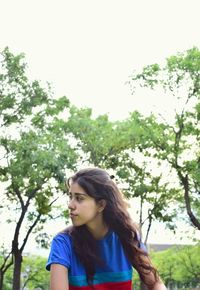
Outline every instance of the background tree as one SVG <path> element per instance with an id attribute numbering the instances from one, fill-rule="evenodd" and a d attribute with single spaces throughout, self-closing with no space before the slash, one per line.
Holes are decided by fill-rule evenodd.
<path id="1" fill-rule="evenodd" d="M 88 108 L 83 108 L 79 109 L 71 105 L 70 111 L 70 115 L 68 121 L 68 125 L 73 136 L 76 144 L 76 148 L 80 154 L 81 158 L 81 162 L 89 165 L 98 166 L 106 168 L 114 168 L 114 162 L 117 157 L 117 155 L 124 146 L 119 140 L 119 135 L 122 133 L 118 131 L 116 126 L 116 122 L 111 122 L 106 114 L 94 118 L 92 114 L 92 110 Z"/>
<path id="2" fill-rule="evenodd" d="M 174 247 L 164 251 L 156 252 L 152 253 L 152 259 L 154 263 L 159 270 L 159 273 L 164 282 L 168 289 L 171 289 L 171 287 L 177 286 L 178 281 L 176 278 L 176 273 L 177 269 L 179 266 L 177 251 L 176 247 Z"/>
<path id="3" fill-rule="evenodd" d="M 68 124 L 75 140 L 76 146 L 78 151 L 83 153 L 81 163 L 85 162 L 85 164 L 103 167 L 107 169 L 110 173 L 115 175 L 115 178 L 128 198 L 140 199 L 139 217 L 138 221 L 141 227 L 148 222 L 147 231 L 145 235 L 145 242 L 147 242 L 149 232 L 153 221 L 158 220 L 165 222 L 172 222 L 173 217 L 173 213 L 169 214 L 166 210 L 170 202 L 170 189 L 166 195 L 166 185 L 160 183 L 160 177 L 154 174 L 150 170 L 151 166 L 147 168 L 147 164 L 151 165 L 146 155 L 146 161 L 144 154 L 148 155 L 146 144 L 145 131 L 139 124 L 139 119 L 143 117 L 137 112 L 132 113 L 129 119 L 122 121 L 113 122 L 109 121 L 108 116 L 104 115 L 93 118 L 91 109 L 78 109 L 71 106 Z M 144 215 L 144 208 L 149 208 Z M 140 156 L 140 161 L 138 163 L 138 156 Z"/>
<path id="4" fill-rule="evenodd" d="M 138 220 L 141 228 L 143 228 L 143 234 L 145 233 L 143 240 L 147 243 L 148 237 L 153 221 L 159 221 L 170 224 L 173 229 L 173 225 L 174 211 L 172 207 L 171 211 L 167 210 L 170 204 L 172 204 L 174 191 L 178 191 L 175 189 L 170 187 L 167 178 L 163 178 L 163 171 L 161 161 L 151 156 L 152 152 L 151 148 L 148 148 L 148 137 L 146 133 L 145 126 L 146 118 L 137 112 L 133 112 L 128 119 L 123 121 L 119 124 L 118 131 L 125 132 L 127 141 L 125 149 L 121 151 L 119 156 L 117 156 L 118 160 L 118 164 L 116 170 L 117 174 L 125 185 L 124 190 L 127 196 L 135 201 L 135 205 L 139 203 L 137 207 L 137 212 L 139 216 Z M 146 234 L 144 231 L 144 224 L 146 228 Z"/>
<path id="5" fill-rule="evenodd" d="M 47 262 L 46 258 L 38 256 L 28 256 L 24 258 L 24 262 L 22 268 L 22 272 L 24 277 L 23 280 L 22 289 L 28 288 L 29 289 L 34 289 L 39 288 L 43 290 L 48 290 L 49 288 L 49 276 L 50 278 L 49 272 L 45 270 L 46 262 Z"/>
<path id="6" fill-rule="evenodd" d="M 57 99 L 53 98 L 50 87 L 45 88 L 37 81 L 29 81 L 26 72 L 26 67 L 23 54 L 15 56 L 7 48 L 1 53 L 0 94 L 1 99 L 0 104 L 0 121 L 1 129 L 0 133 L 1 159 L 1 181 L 4 185 L 5 189 L 3 193 L 5 203 L 10 211 L 15 211 L 15 217 L 10 216 L 9 222 L 13 224 L 14 228 L 12 243 L 10 249 L 5 256 L 0 269 L 0 289 L 3 289 L 3 277 L 7 269 L 14 263 L 13 272 L 13 290 L 20 290 L 20 279 L 22 256 L 25 246 L 32 232 L 37 230 L 37 226 L 41 232 L 42 225 L 46 222 L 47 218 L 52 218 L 53 205 L 63 192 L 65 169 L 75 170 L 77 155 L 70 144 L 70 140 L 66 123 L 59 115 L 69 107 L 69 100 L 65 97 Z"/>
<path id="7" fill-rule="evenodd" d="M 142 87 L 147 87 L 152 89 L 161 88 L 165 91 L 165 97 L 169 94 L 174 96 L 174 100 L 178 101 L 178 105 L 174 117 L 174 123 L 172 124 L 160 118 L 159 120 L 152 115 L 144 121 L 140 121 L 140 125 L 146 130 L 147 142 L 148 147 L 154 149 L 152 157 L 167 161 L 172 171 L 176 174 L 183 192 L 182 200 L 177 195 L 177 200 L 184 202 L 187 213 L 193 226 L 200 230 L 200 218 L 199 214 L 200 204 L 200 140 L 199 135 L 200 131 L 200 52 L 198 48 L 193 48 L 187 51 L 168 58 L 164 67 L 157 64 L 150 65 L 144 68 L 141 73 L 136 73 L 131 77 L 130 84 L 133 92 L 138 84 Z"/>
<path id="8" fill-rule="evenodd" d="M 47 261 L 46 257 L 38 256 L 30 255 L 32 256 L 27 255 L 29 256 L 24 256 L 22 265 L 21 280 L 21 289 L 33 289 L 40 288 L 43 290 L 48 290 L 49 288 L 49 273 L 50 272 L 46 271 L 45 266 Z M 4 290 L 11 290 L 12 288 L 12 272 L 13 264 L 6 273 L 5 275 L 4 284 Z"/>
<path id="9" fill-rule="evenodd" d="M 151 252 L 152 259 L 154 263 L 158 268 L 161 276 L 165 283 L 168 287 L 170 289 L 174 287 L 182 288 L 186 288 L 197 287 L 200 281 L 200 270 L 199 263 L 200 246 L 198 242 L 196 245 L 184 245 L 174 246 L 166 250 L 158 252 Z"/>
<path id="10" fill-rule="evenodd" d="M 189 246 L 187 245 L 182 248 L 178 249 L 178 252 L 177 250 L 179 264 L 183 265 L 181 267 L 177 267 L 176 275 L 176 279 L 182 283 L 188 286 L 191 285 L 194 287 L 200 283 L 200 263 L 199 259 L 200 251 L 200 247 L 199 243 L 194 246 Z"/>
<path id="11" fill-rule="evenodd" d="M 53 208 L 57 200 L 64 190 L 64 176 L 67 170 L 75 170 L 77 165 L 101 166 L 114 175 L 116 180 L 128 198 L 134 198 L 139 200 L 139 222 L 142 226 L 147 222 L 146 242 L 153 221 L 157 220 L 169 223 L 174 227 L 173 223 L 175 202 L 179 202 L 182 208 L 184 201 L 193 224 L 198 227 L 198 221 L 200 208 L 198 199 L 199 195 L 199 96 L 198 84 L 199 75 L 199 51 L 195 48 L 185 53 L 169 58 L 164 69 L 157 64 L 144 68 L 142 74 L 135 74 L 132 79 L 131 84 L 139 83 L 143 86 L 150 86 L 153 90 L 157 85 L 163 87 L 167 93 L 175 94 L 183 88 L 189 94 L 185 94 L 185 105 L 175 113 L 175 122 L 170 124 L 154 116 L 144 117 L 137 112 L 133 112 L 126 120 L 115 122 L 109 121 L 108 116 L 104 115 L 93 118 L 91 109 L 78 109 L 70 104 L 66 96 L 58 99 L 53 98 L 50 86 L 44 87 L 37 81 L 29 81 L 26 72 L 26 66 L 23 55 L 14 56 L 7 48 L 1 53 L 0 89 L 1 95 L 0 110 L 1 114 L 0 121 L 1 129 L 0 133 L 1 165 L 1 182 L 4 187 L 2 205 L 4 210 L 15 211 L 16 217 L 9 217 L 8 222 L 15 226 L 12 244 L 10 250 L 5 253 L 0 269 L 1 285 L 5 273 L 13 263 L 13 289 L 19 290 L 22 259 L 23 252 L 31 233 L 40 231 L 39 240 L 45 244 L 45 236 L 41 231 L 47 218 L 54 218 Z M 57 207 L 56 216 L 60 215 Z"/>

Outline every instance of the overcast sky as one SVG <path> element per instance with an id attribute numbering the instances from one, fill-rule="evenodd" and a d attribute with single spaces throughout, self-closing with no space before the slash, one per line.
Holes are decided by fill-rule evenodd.
<path id="1" fill-rule="evenodd" d="M 157 106 L 161 106 L 161 111 L 172 106 L 172 101 L 155 96 L 142 93 L 137 96 L 132 96 L 129 87 L 125 84 L 134 69 L 156 62 L 161 62 L 168 56 L 195 46 L 200 47 L 200 0 L 80 0 L 14 0 L 0 0 L 0 49 L 8 46 L 15 52 L 24 52 L 33 78 L 49 81 L 53 84 L 55 93 L 57 96 L 66 95 L 76 106 L 87 106 L 92 107 L 95 114 L 109 113 L 111 118 L 118 119 L 126 117 L 131 110 L 138 109 L 143 113 L 147 113 Z"/>
<path id="2" fill-rule="evenodd" d="M 200 0 L 194 0 L 83 0 L 4 0 L 0 0 L 0 49 L 9 46 L 12 51 L 25 53 L 31 77 L 52 83 L 55 95 L 59 96 L 66 95 L 74 105 L 92 107 L 95 114 L 109 113 L 110 117 L 114 119 L 120 119 L 128 116 L 128 112 L 136 109 L 146 114 L 152 110 L 170 110 L 174 107 L 171 99 L 162 98 L 158 95 L 149 95 L 143 92 L 136 96 L 132 96 L 129 87 L 125 84 L 134 69 L 139 69 L 146 65 L 157 62 L 163 62 L 166 57 L 194 46 L 200 47 Z M 156 241 L 156 235 L 152 235 L 152 240 Z"/>

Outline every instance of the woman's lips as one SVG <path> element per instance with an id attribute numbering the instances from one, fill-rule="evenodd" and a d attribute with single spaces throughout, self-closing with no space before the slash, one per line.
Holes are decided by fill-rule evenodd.
<path id="1" fill-rule="evenodd" d="M 70 213 L 70 218 L 74 218 L 78 216 L 77 215 Z"/>

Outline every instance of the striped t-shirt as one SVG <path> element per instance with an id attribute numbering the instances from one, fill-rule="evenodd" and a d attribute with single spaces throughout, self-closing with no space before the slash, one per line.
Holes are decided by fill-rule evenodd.
<path id="1" fill-rule="evenodd" d="M 125 254 L 121 243 L 117 234 L 113 231 L 109 231 L 103 239 L 97 241 L 100 251 L 101 257 L 105 263 L 103 267 L 97 266 L 93 281 L 94 289 L 103 290 L 113 289 L 114 290 L 132 290 L 132 273 L 133 271 L 132 266 Z M 72 240 L 69 234 L 61 233 L 54 237 L 52 242 L 51 249 L 46 267 L 47 270 L 51 270 L 50 269 L 51 264 L 60 264 L 68 268 L 69 290 L 91 290 L 91 288 L 87 282 L 85 270 L 83 266 L 80 262 L 78 258 L 73 249 Z"/>

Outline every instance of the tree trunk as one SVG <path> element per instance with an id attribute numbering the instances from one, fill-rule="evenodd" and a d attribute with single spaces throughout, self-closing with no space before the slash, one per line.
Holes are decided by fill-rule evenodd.
<path id="1" fill-rule="evenodd" d="M 4 274 L 2 270 L 0 272 L 0 290 L 3 290 L 3 282 Z"/>
<path id="2" fill-rule="evenodd" d="M 147 242 L 150 230 L 152 223 L 152 217 L 150 214 L 149 218 L 149 222 L 148 227 L 146 234 L 145 241 L 144 239 L 144 244 L 147 245 Z"/>
<path id="3" fill-rule="evenodd" d="M 13 279 L 13 285 L 12 290 L 20 290 L 20 281 L 22 260 L 22 254 L 20 250 L 17 250 L 13 253 L 14 257 L 14 262 Z"/>
<path id="4" fill-rule="evenodd" d="M 6 271 L 13 265 L 13 261 L 12 257 L 10 261 L 8 261 L 8 260 L 10 256 L 10 254 L 5 257 L 4 258 L 3 264 L 1 265 L 0 272 L 0 290 L 3 290 L 3 284 L 4 278 Z"/>
<path id="5" fill-rule="evenodd" d="M 196 227 L 199 231 L 200 229 L 200 223 L 196 217 L 193 213 L 192 209 L 191 208 L 190 198 L 189 193 L 189 186 L 188 175 L 184 176 L 179 171 L 179 177 L 181 181 L 184 188 L 184 197 L 187 213 L 190 219 L 190 220 L 194 227 Z"/>

